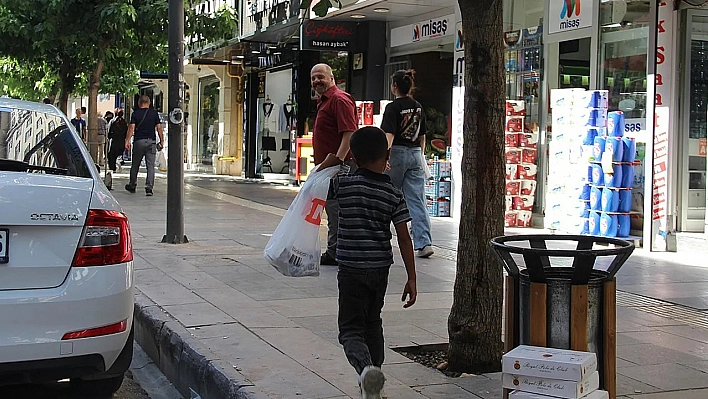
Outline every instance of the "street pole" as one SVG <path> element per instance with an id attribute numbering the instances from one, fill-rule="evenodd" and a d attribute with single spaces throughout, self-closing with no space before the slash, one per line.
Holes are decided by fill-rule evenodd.
<path id="1" fill-rule="evenodd" d="M 169 121 L 168 138 L 168 160 L 167 219 L 166 234 L 161 242 L 176 244 L 189 242 L 184 232 L 184 208 L 183 201 L 184 193 L 183 189 L 184 183 L 183 158 L 183 128 L 184 120 L 183 103 L 184 91 L 183 62 L 184 40 L 184 0 L 169 0 L 168 7 L 168 50 L 169 54 L 168 83 L 168 99 Z"/>

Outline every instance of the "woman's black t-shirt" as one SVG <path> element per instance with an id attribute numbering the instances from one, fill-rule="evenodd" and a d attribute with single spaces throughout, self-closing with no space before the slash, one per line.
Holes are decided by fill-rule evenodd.
<path id="1" fill-rule="evenodd" d="M 381 128 L 384 132 L 393 134 L 393 145 L 402 145 L 408 147 L 420 147 L 420 137 L 425 135 L 425 114 L 423 111 L 423 106 L 417 101 L 409 97 L 403 97 L 395 99 L 392 103 L 387 105 L 381 124 Z"/>
<path id="2" fill-rule="evenodd" d="M 407 96 L 395 100 L 387 105 L 383 117 L 381 127 L 384 132 L 394 134 L 393 145 L 400 145 L 410 147 L 416 147 L 420 146 L 421 136 L 425 136 L 426 132 L 423 108 L 419 102 Z"/>

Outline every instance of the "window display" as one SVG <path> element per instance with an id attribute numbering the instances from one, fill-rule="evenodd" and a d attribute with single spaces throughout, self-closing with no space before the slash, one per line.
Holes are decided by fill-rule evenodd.
<path id="1" fill-rule="evenodd" d="M 525 129 L 538 134 L 539 118 L 539 91 L 542 73 L 541 69 L 543 53 L 542 45 L 543 29 L 542 25 L 508 32 L 504 33 L 505 51 L 505 70 L 506 96 L 507 100 L 523 101 L 526 114 L 525 121 Z"/>

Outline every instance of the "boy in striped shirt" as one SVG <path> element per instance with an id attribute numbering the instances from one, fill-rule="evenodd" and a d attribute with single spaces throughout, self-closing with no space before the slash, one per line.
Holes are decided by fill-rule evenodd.
<path id="1" fill-rule="evenodd" d="M 415 263 L 412 243 L 406 223 L 411 220 L 402 192 L 394 187 L 389 177 L 383 173 L 387 165 L 390 151 L 385 133 L 377 127 L 363 127 L 353 133 L 350 142 L 351 151 L 359 167 L 354 174 L 336 176 L 331 183 L 328 198 L 339 202 L 339 225 L 337 241 L 336 256 L 339 266 L 338 274 L 339 306 L 338 316 L 339 340 L 349 361 L 359 374 L 359 383 L 363 399 L 380 399 L 385 378 L 380 368 L 384 360 L 384 343 L 381 313 L 387 288 L 389 269 L 393 261 L 390 224 L 394 224 L 400 250 L 408 276 L 402 294 L 403 307 L 408 308 L 414 304 L 417 296 Z"/>

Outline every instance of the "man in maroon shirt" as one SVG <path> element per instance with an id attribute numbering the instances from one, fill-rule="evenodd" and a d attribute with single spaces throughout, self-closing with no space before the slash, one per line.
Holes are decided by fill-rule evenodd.
<path id="1" fill-rule="evenodd" d="M 315 164 L 319 165 L 318 170 L 345 163 L 352 167 L 356 167 L 352 161 L 349 149 L 349 142 L 352 134 L 358 127 L 354 100 L 351 95 L 339 89 L 336 85 L 331 67 L 326 64 L 316 64 L 311 71 L 311 86 L 319 96 L 317 103 L 317 113 L 313 129 L 313 147 Z M 337 202 L 328 200 L 325 208 L 328 220 L 328 246 L 326 252 L 322 254 L 321 265 L 338 265 L 335 259 L 338 224 L 338 207 Z"/>

